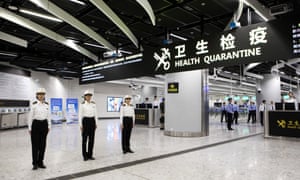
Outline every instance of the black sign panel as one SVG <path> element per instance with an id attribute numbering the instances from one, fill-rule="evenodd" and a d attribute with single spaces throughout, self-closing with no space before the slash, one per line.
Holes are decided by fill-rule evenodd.
<path id="1" fill-rule="evenodd" d="M 29 107 L 30 105 L 30 104 L 29 100 L 14 100 L 0 99 L 0 107 Z"/>
<path id="2" fill-rule="evenodd" d="M 146 109 L 135 109 L 135 123 L 138 124 L 143 124 L 148 125 L 149 123 L 149 119 L 148 110 Z"/>
<path id="3" fill-rule="evenodd" d="M 200 38 L 190 41 L 184 41 L 179 44 L 173 44 L 155 49 L 144 46 L 145 50 L 141 56 L 135 55 L 128 57 L 114 60 L 105 64 L 101 63 L 93 66 L 83 68 L 80 80 L 81 84 L 87 83 L 121 79 L 149 75 L 161 74 L 186 71 L 223 66 L 229 66 L 254 62 L 274 61 L 282 59 L 286 60 L 296 57 L 300 55 L 300 20 L 293 20 L 293 18 L 281 19 L 255 24 L 224 32 L 205 38 Z"/>
<path id="4" fill-rule="evenodd" d="M 154 74 L 178 72 L 192 70 L 214 67 L 229 66 L 254 62 L 271 61 L 282 59 L 291 59 L 297 55 L 293 52 L 293 37 L 292 30 L 295 26 L 292 21 L 280 20 L 275 20 L 267 23 L 264 22 L 221 33 L 207 38 L 200 38 L 193 41 L 184 41 L 180 44 L 172 45 L 153 50 L 146 51 L 144 58 L 148 61 L 156 61 L 155 67 L 152 67 Z"/>
<path id="5" fill-rule="evenodd" d="M 168 92 L 169 93 L 179 93 L 179 86 L 178 82 L 174 82 L 172 83 L 168 83 L 168 90 L 167 88 Z"/>
<path id="6" fill-rule="evenodd" d="M 143 76 L 148 75 L 152 75 L 153 73 L 151 68 L 152 64 L 148 62 L 146 62 L 143 58 L 143 54 L 141 53 L 125 57 L 119 58 L 109 61 L 82 68 L 82 71 L 80 79 L 80 84 L 83 84 L 97 82 L 101 82 L 120 79 Z"/>
<path id="7" fill-rule="evenodd" d="M 270 111 L 269 114 L 269 132 L 271 136 L 277 136 L 296 137 L 300 137 L 300 112 L 294 111 Z"/>

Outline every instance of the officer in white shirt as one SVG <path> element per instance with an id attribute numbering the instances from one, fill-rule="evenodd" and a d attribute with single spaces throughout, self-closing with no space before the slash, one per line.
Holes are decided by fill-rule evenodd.
<path id="1" fill-rule="evenodd" d="M 124 101 L 121 107 L 120 112 L 120 124 L 122 131 L 122 149 L 124 154 L 128 153 L 127 152 L 131 153 L 135 153 L 130 149 L 130 138 L 132 129 L 135 123 L 135 114 L 133 105 L 131 103 L 131 96 L 127 95 L 124 97 Z"/>
<path id="2" fill-rule="evenodd" d="M 39 168 L 46 168 L 43 161 L 45 152 L 47 135 L 51 127 L 51 123 L 49 105 L 45 100 L 45 96 L 46 92 L 44 88 L 40 88 L 36 91 L 36 95 L 37 101 L 34 101 L 31 106 L 31 109 L 28 116 L 28 126 L 29 132 L 31 136 L 32 150 L 32 158 L 33 170 L 35 170 Z"/>
<path id="3" fill-rule="evenodd" d="M 269 108 L 270 111 L 275 111 L 276 110 L 275 105 L 273 101 L 270 101 Z"/>
<path id="4" fill-rule="evenodd" d="M 264 124 L 264 111 L 266 111 L 266 100 L 263 100 L 259 107 L 260 115 L 260 120 L 262 127 Z"/>
<path id="5" fill-rule="evenodd" d="M 153 108 L 159 108 L 160 103 L 158 99 L 157 100 L 157 96 L 154 96 L 154 99 L 152 105 L 153 103 Z"/>
<path id="6" fill-rule="evenodd" d="M 91 91 L 87 90 L 84 93 L 84 103 L 83 101 L 81 105 L 80 103 L 79 112 L 79 122 L 80 128 L 82 135 L 82 151 L 83 159 L 84 161 L 91 160 L 96 160 L 93 156 L 93 149 L 94 145 L 95 131 L 97 127 L 97 118 L 98 120 L 97 112 L 97 108 L 95 102 L 91 101 L 92 96 L 93 94 Z M 88 151 L 86 150 L 87 148 L 87 140 L 88 142 Z"/>

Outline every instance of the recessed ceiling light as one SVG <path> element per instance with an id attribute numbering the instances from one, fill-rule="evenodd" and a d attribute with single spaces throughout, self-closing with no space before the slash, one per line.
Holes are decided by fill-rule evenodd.
<path id="1" fill-rule="evenodd" d="M 201 6 L 205 6 L 206 4 L 207 3 L 203 2 L 202 1 Z"/>

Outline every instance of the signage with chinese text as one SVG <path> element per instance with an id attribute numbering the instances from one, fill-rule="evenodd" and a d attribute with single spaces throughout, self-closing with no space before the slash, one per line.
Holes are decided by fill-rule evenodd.
<path id="1" fill-rule="evenodd" d="M 243 27 L 205 37 L 187 41 L 177 44 L 172 44 L 160 47 L 156 49 L 145 46 L 142 55 L 132 55 L 131 57 L 118 59 L 108 62 L 104 62 L 91 66 L 82 68 L 82 76 L 80 80 L 81 84 L 86 83 L 122 79 L 133 77 L 146 76 L 151 76 L 157 74 L 161 74 L 186 71 L 209 68 L 226 66 L 230 66 L 255 62 L 261 62 L 281 60 L 286 60 L 300 56 L 300 23 L 294 18 L 282 19 L 264 22 Z"/>
<path id="2" fill-rule="evenodd" d="M 277 136 L 296 137 L 300 137 L 300 112 L 298 111 L 270 111 L 269 114 L 269 131 L 271 136 Z"/>

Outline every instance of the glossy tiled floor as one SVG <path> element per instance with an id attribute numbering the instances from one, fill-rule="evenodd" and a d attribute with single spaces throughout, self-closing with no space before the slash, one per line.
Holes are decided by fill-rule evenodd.
<path id="1" fill-rule="evenodd" d="M 95 148 L 96 161 L 83 161 L 81 155 L 81 137 L 79 131 L 78 125 L 64 125 L 53 126 L 48 138 L 48 143 L 45 162 L 47 169 L 40 169 L 36 171 L 31 171 L 31 152 L 30 139 L 27 129 L 23 129 L 4 131 L 0 132 L 0 179 L 43 179 L 54 178 L 82 172 L 90 172 L 88 173 L 82 173 L 78 179 L 153 179 L 251 179 L 297 179 L 300 175 L 298 168 L 300 165 L 300 161 L 297 160 L 300 155 L 300 142 L 296 140 L 282 140 L 264 139 L 261 133 L 263 129 L 257 124 L 248 124 L 242 121 L 236 126 L 234 131 L 226 131 L 226 124 L 219 124 L 219 116 L 216 120 L 211 116 L 210 131 L 210 136 L 206 137 L 192 138 L 180 138 L 164 136 L 162 131 L 157 128 L 149 128 L 142 126 L 136 126 L 132 135 L 132 148 L 136 153 L 123 155 L 120 146 L 120 136 L 118 120 L 107 120 L 99 121 L 99 126 L 97 130 Z M 140 162 L 139 160 L 147 159 L 160 156 L 164 158 L 142 163 L 132 163 L 126 167 L 109 170 L 106 168 L 116 165 L 131 162 Z M 197 148 L 255 134 L 259 134 L 258 135 L 201 149 Z M 190 152 L 174 155 L 177 152 L 191 149 L 196 148 Z M 90 170 L 105 169 L 103 172 Z M 173 155 L 165 157 L 164 155 L 173 153 Z"/>

